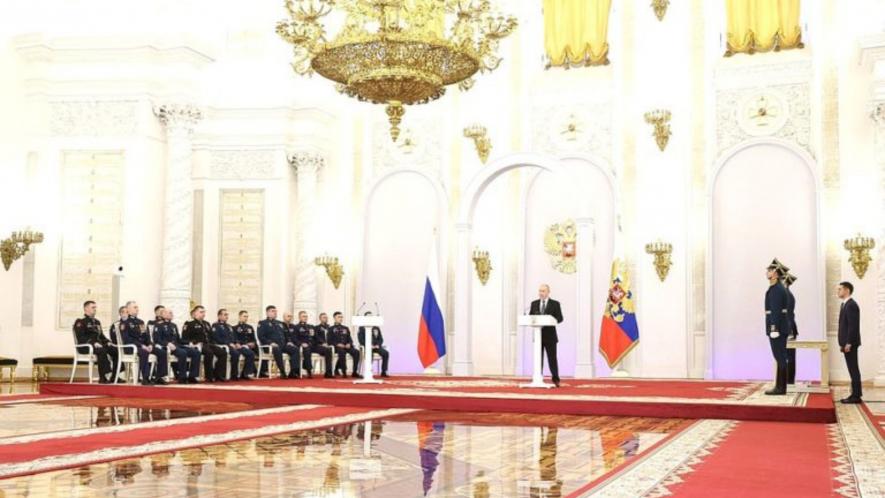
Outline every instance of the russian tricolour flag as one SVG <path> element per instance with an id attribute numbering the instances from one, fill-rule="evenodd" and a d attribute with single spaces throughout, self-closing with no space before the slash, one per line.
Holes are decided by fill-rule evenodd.
<path id="1" fill-rule="evenodd" d="M 425 282 L 424 295 L 419 326 L 418 345 L 418 354 L 422 365 L 426 368 L 434 363 L 446 353 L 445 342 L 445 328 L 441 304 L 441 288 L 439 284 L 439 278 L 438 261 L 436 247 L 436 240 L 432 243 Z"/>

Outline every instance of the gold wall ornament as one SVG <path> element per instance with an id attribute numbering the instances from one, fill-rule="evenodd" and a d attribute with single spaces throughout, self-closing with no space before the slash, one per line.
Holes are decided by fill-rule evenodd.
<path id="1" fill-rule="evenodd" d="M 492 268 L 488 251 L 481 251 L 478 249 L 474 249 L 472 258 L 477 275 L 482 285 L 486 285 L 489 279 Z"/>
<path id="2" fill-rule="evenodd" d="M 653 263 L 660 280 L 663 282 L 666 278 L 672 265 L 672 261 L 671 257 L 672 251 L 672 245 L 659 240 L 652 243 L 646 244 L 645 249 L 646 253 L 654 255 Z"/>
<path id="3" fill-rule="evenodd" d="M 9 270 L 13 262 L 24 256 L 28 251 L 31 245 L 42 243 L 44 239 L 44 235 L 40 232 L 28 230 L 12 232 L 10 237 L 0 241 L 0 254 L 5 270 Z"/>
<path id="4" fill-rule="evenodd" d="M 544 247 L 550 258 L 552 267 L 556 270 L 562 273 L 569 274 L 576 272 L 576 238 L 577 234 L 576 227 L 574 220 L 569 219 L 562 223 L 556 223 L 549 226 L 544 235 Z"/>
<path id="5" fill-rule="evenodd" d="M 464 137 L 472 139 L 478 155 L 482 163 L 485 164 L 488 159 L 492 146 L 485 127 L 477 124 L 465 127 L 463 131 Z"/>
<path id="6" fill-rule="evenodd" d="M 665 15 L 670 2 L 667 0 L 652 0 L 651 6 L 655 14 L 659 21 L 662 21 Z"/>
<path id="7" fill-rule="evenodd" d="M 339 91 L 358 100 L 386 105 L 391 128 L 391 137 L 395 142 L 406 106 L 426 103 L 442 96 L 449 85 L 457 85 L 462 90 L 469 89 L 477 72 L 494 71 L 502 61 L 497 52 L 500 40 L 510 35 L 517 26 L 516 18 L 494 13 L 489 0 L 284 0 L 289 19 L 278 21 L 275 32 L 294 47 L 292 67 L 297 74 L 309 75 L 315 72 L 336 83 Z M 323 21 L 327 15 L 331 26 L 342 26 L 334 36 L 330 36 Z"/>
<path id="8" fill-rule="evenodd" d="M 875 239 L 868 237 L 864 237 L 859 233 L 853 238 L 844 240 L 844 248 L 850 253 L 849 260 L 858 278 L 862 279 L 867 271 L 870 263 L 872 259 L 870 255 L 870 250 L 875 248 Z"/>
<path id="9" fill-rule="evenodd" d="M 671 113 L 667 110 L 658 109 L 648 112 L 644 116 L 646 122 L 653 125 L 654 127 L 653 135 L 658 146 L 661 151 L 664 151 L 671 135 L 670 123 Z"/>
<path id="10" fill-rule="evenodd" d="M 344 272 L 343 267 L 339 262 L 337 257 L 324 256 L 320 257 L 315 257 L 315 265 L 324 267 L 327 275 L 330 279 L 335 289 L 339 288 Z"/>

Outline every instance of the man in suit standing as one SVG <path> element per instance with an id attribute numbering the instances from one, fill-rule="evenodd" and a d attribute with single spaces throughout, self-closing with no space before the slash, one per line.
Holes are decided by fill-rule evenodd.
<path id="1" fill-rule="evenodd" d="M 851 404 L 861 403 L 862 394 L 861 379 L 858 361 L 858 349 L 861 345 L 860 330 L 860 313 L 858 304 L 852 299 L 853 285 L 848 281 L 840 283 L 837 289 L 838 296 L 842 301 L 839 317 L 838 342 L 840 349 L 844 354 L 851 381 L 851 392 L 850 396 L 841 400 L 842 403 Z"/>
<path id="2" fill-rule="evenodd" d="M 558 337 L 555 326 L 546 326 L 541 328 L 542 356 L 541 360 L 543 365 L 543 359 L 546 354 L 552 379 L 556 387 L 560 387 L 560 381 L 558 369 L 557 350 Z M 542 284 L 539 289 L 539 299 L 531 302 L 530 315 L 551 315 L 556 319 L 557 323 L 561 323 L 563 319 L 560 303 L 557 301 L 549 298 L 550 289 L 548 284 Z"/>

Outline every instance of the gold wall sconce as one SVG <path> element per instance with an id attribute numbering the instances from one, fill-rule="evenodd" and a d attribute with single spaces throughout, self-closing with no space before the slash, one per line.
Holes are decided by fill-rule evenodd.
<path id="1" fill-rule="evenodd" d="M 29 230 L 13 232 L 9 238 L 5 239 L 0 242 L 0 254 L 5 270 L 9 270 L 13 262 L 24 256 L 28 252 L 30 245 L 42 243 L 44 239 L 43 233 Z"/>
<path id="2" fill-rule="evenodd" d="M 875 239 L 868 237 L 863 237 L 860 233 L 853 238 L 844 240 L 844 248 L 850 253 L 849 260 L 858 278 L 862 279 L 867 271 L 870 263 L 872 259 L 869 251 L 875 247 Z"/>
<path id="3" fill-rule="evenodd" d="M 653 263 L 660 280 L 663 282 L 666 278 L 672 265 L 672 261 L 671 257 L 672 251 L 672 244 L 663 242 L 659 240 L 653 243 L 646 244 L 645 249 L 646 253 L 654 255 L 654 259 Z"/>
<path id="4" fill-rule="evenodd" d="M 324 267 L 327 275 L 330 279 L 335 289 L 338 289 L 344 273 L 343 266 L 339 263 L 339 259 L 337 257 L 325 256 L 320 257 L 315 257 L 315 265 Z"/>
<path id="5" fill-rule="evenodd" d="M 472 139 L 478 155 L 482 163 L 485 164 L 489 156 L 492 146 L 490 139 L 488 138 L 487 129 L 483 126 L 476 124 L 463 128 L 464 137 Z"/>
<path id="6" fill-rule="evenodd" d="M 672 133 L 670 127 L 671 111 L 659 109 L 648 112 L 644 115 L 646 122 L 654 126 L 654 130 L 653 135 L 658 146 L 661 151 L 664 151 L 667 144 Z"/>
<path id="7" fill-rule="evenodd" d="M 481 251 L 477 249 L 474 250 L 472 259 L 474 263 L 477 275 L 482 285 L 485 285 L 489 279 L 492 268 L 488 251 Z"/>
<path id="8" fill-rule="evenodd" d="M 667 0 L 652 0 L 651 6 L 655 14 L 659 21 L 662 21 L 665 15 L 670 2 Z"/>

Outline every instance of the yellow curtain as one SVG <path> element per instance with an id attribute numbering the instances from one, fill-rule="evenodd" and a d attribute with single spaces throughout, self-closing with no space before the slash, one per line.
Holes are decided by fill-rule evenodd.
<path id="1" fill-rule="evenodd" d="M 608 64 L 608 53 L 607 32 L 611 0 L 544 0 L 545 50 L 550 66 L 568 66 L 582 65 L 586 66 Z"/>
<path id="2" fill-rule="evenodd" d="M 801 41 L 800 14 L 800 0 L 726 0 L 727 28 L 727 46 L 726 57 L 738 53 L 752 53 L 765 51 L 804 47 Z"/>

